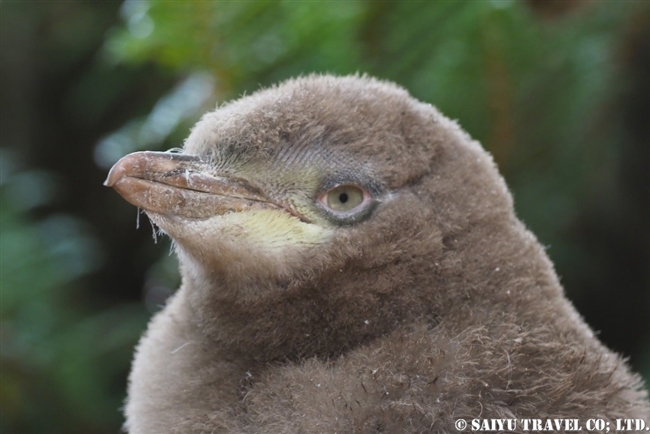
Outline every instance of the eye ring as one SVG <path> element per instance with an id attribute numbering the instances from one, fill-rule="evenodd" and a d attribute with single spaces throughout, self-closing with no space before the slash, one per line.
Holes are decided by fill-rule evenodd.
<path id="1" fill-rule="evenodd" d="M 323 207 L 334 214 L 344 215 L 353 214 L 365 208 L 372 198 L 369 192 L 365 189 L 357 185 L 349 184 L 341 184 L 328 190 L 319 196 L 318 200 Z"/>

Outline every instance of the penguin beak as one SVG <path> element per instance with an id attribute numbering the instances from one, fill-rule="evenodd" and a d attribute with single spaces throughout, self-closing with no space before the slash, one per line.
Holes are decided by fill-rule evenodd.
<path id="1" fill-rule="evenodd" d="M 177 153 L 144 151 L 132 153 L 119 160 L 110 171 L 104 185 L 112 187 L 130 203 L 146 211 L 168 217 L 177 217 L 203 220 L 217 215 L 259 209 L 283 209 L 283 207 L 271 202 L 257 189 L 248 184 L 244 179 L 215 175 L 207 159 L 201 157 Z"/>

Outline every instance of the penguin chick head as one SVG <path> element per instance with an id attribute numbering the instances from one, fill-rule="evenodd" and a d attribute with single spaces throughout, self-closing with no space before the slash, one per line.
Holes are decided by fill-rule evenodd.
<path id="1" fill-rule="evenodd" d="M 219 283 L 225 297 L 252 299 L 275 289 L 326 281 L 345 286 L 346 272 L 380 274 L 376 270 L 389 263 L 409 263 L 424 256 L 430 266 L 442 250 L 444 237 L 472 218 L 463 200 L 484 201 L 482 191 L 499 190 L 490 203 L 507 201 L 509 197 L 497 174 L 476 182 L 471 172 L 493 171 L 491 159 L 452 122 L 440 115 L 433 107 L 416 101 L 395 85 L 364 77 L 311 76 L 295 79 L 229 103 L 204 116 L 193 129 L 181 153 L 139 152 L 126 156 L 114 165 L 106 182 L 131 203 L 143 209 L 156 224 L 174 240 L 184 277 L 203 283 Z M 473 155 L 469 174 L 443 162 L 457 160 L 461 148 Z M 447 201 L 454 194 L 462 200 Z"/>

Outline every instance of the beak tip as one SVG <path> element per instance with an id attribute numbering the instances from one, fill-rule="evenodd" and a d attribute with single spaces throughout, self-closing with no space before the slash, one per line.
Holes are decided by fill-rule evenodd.
<path id="1" fill-rule="evenodd" d="M 119 180 L 123 176 L 125 171 L 118 161 L 111 169 L 106 179 L 103 184 L 104 186 L 109 187 L 113 187 Z"/>
<path id="2" fill-rule="evenodd" d="M 112 168 L 110 172 L 109 170 L 109 173 L 103 183 L 103 186 L 110 187 L 111 187 L 114 185 L 114 181 L 116 180 L 112 179 Z"/>
<path id="3" fill-rule="evenodd" d="M 105 181 L 104 181 L 103 185 L 107 187 L 114 187 L 123 177 L 127 176 L 135 171 L 139 168 L 139 162 L 142 158 L 143 152 L 137 152 L 135 153 L 129 154 L 123 157 L 114 164 L 110 170 Z"/>

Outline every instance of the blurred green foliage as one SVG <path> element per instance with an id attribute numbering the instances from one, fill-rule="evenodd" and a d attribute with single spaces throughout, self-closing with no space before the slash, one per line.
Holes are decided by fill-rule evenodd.
<path id="1" fill-rule="evenodd" d="M 2 370 L 2 433 L 117 433 L 131 351 L 147 320 L 178 284 L 174 258 L 169 255 L 167 241 L 154 246 L 146 229 L 135 232 L 135 211 L 109 191 L 100 190 L 101 178 L 117 158 L 137 149 L 164 149 L 179 146 L 191 123 L 215 104 L 292 76 L 314 72 L 367 73 L 402 84 L 416 97 L 439 107 L 492 152 L 514 193 L 518 214 L 547 246 L 571 298 L 608 345 L 633 357 L 631 362 L 650 379 L 650 311 L 648 210 L 648 121 L 650 117 L 647 66 L 650 41 L 650 9 L 645 2 L 527 1 L 508 0 L 404 2 L 194 1 L 188 2 L 129 0 L 120 5 L 109 2 L 7 2 L 3 4 L 2 96 L 3 118 L 0 163 L 1 224 L 0 265 Z"/>
<path id="2" fill-rule="evenodd" d="M 97 429 L 97 421 L 119 421 L 116 409 L 120 407 L 122 391 L 114 389 L 113 382 L 129 361 L 137 330 L 141 330 L 147 321 L 139 306 L 132 303 L 93 312 L 79 298 L 81 278 L 102 265 L 102 249 L 87 223 L 69 215 L 54 214 L 39 220 L 31 219 L 25 215 L 34 206 L 46 204 L 48 192 L 52 190 L 52 179 L 45 173 L 23 172 L 13 173 L 11 157 L 4 149 L 1 155 L 3 169 L 1 221 L 2 230 L 0 279 L 2 294 L 0 313 L 2 317 L 2 397 L 3 432 L 103 432 Z M 71 420 L 73 428 L 69 431 L 65 426 Z M 52 420 L 60 422 L 52 426 Z"/>

